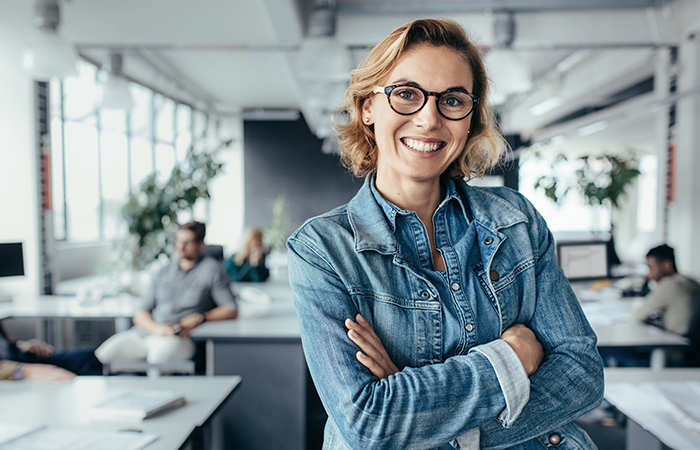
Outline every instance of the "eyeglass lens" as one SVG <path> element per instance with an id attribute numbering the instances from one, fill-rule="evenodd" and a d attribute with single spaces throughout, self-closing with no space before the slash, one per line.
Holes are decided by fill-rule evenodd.
<path id="1" fill-rule="evenodd" d="M 400 114 L 409 115 L 417 112 L 426 104 L 426 96 L 424 92 L 417 88 L 410 86 L 397 86 L 391 92 L 389 96 L 390 105 L 394 110 Z M 458 91 L 446 92 L 439 94 L 437 103 L 439 111 L 446 117 L 450 119 L 461 119 L 465 117 L 472 111 L 474 104 L 472 99 L 467 93 Z"/>

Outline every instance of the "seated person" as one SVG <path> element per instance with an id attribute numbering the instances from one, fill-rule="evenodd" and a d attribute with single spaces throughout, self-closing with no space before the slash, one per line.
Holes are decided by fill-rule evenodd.
<path id="1" fill-rule="evenodd" d="M 657 287 L 644 297 L 644 303 L 635 309 L 632 313 L 631 318 L 638 321 L 647 321 L 651 315 L 660 315 L 660 325 L 667 330 L 684 336 L 689 332 L 690 321 L 693 316 L 693 300 L 696 293 L 700 291 L 700 285 L 693 280 L 678 273 L 675 262 L 674 249 L 665 244 L 654 248 L 647 253 L 646 262 L 649 269 L 647 279 L 657 283 Z"/>
<path id="2" fill-rule="evenodd" d="M 232 256 L 227 262 L 226 269 L 231 281 L 236 282 L 261 282 L 266 280 L 269 276 L 269 271 L 265 264 L 265 258 L 267 251 L 263 244 L 263 234 L 262 230 L 255 228 L 250 228 L 245 231 L 242 247 L 240 251 Z"/>
<path id="3" fill-rule="evenodd" d="M 229 280 L 221 264 L 214 259 L 202 256 L 206 226 L 199 222 L 191 222 L 180 226 L 176 234 L 175 246 L 178 256 L 167 266 L 157 272 L 140 310 L 133 317 L 134 327 L 109 338 L 95 351 L 97 358 L 104 363 L 126 360 L 145 360 L 152 364 L 188 360 L 194 356 L 195 346 L 189 337 L 191 331 L 205 321 L 228 320 L 237 318 L 237 308 L 235 298 L 229 287 Z"/>
<path id="4" fill-rule="evenodd" d="M 33 339 L 26 341 L 11 341 L 0 324 L 0 360 L 4 360 L 19 363 L 15 367 L 18 373 L 34 371 L 36 375 L 47 376 L 51 374 L 60 377 L 57 379 L 71 379 L 76 375 L 102 375 L 102 366 L 92 350 L 83 348 L 70 349 L 61 351 L 55 351 L 54 347 L 38 339 Z M 28 366 L 47 366 L 42 369 Z M 39 377 L 34 379 L 48 379 Z M 44 373 L 42 375 L 36 372 Z"/>

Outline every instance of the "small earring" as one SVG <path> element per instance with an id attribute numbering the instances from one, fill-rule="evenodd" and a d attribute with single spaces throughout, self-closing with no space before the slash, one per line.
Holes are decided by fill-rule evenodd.
<path id="1" fill-rule="evenodd" d="M 366 123 L 369 124 L 371 119 L 368 117 L 366 117 L 365 120 Z"/>

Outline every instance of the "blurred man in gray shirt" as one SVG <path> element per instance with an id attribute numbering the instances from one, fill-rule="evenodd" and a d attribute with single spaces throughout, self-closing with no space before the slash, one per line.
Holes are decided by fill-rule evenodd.
<path id="1" fill-rule="evenodd" d="M 124 332 L 118 333 L 106 340 L 94 353 L 102 363 L 126 360 L 146 360 L 150 363 L 159 363 L 188 360 L 194 356 L 195 346 L 189 338 L 190 332 L 205 321 L 228 320 L 237 318 L 236 300 L 229 287 L 229 278 L 220 262 L 203 256 L 206 229 L 204 223 L 192 222 L 179 226 L 175 243 L 178 258 L 162 269 L 154 276 L 149 292 L 145 297 L 140 310 L 133 317 L 134 327 Z"/>

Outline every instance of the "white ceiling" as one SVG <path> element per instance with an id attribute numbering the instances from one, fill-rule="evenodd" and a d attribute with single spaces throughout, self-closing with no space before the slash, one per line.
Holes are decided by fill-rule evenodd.
<path id="1" fill-rule="evenodd" d="M 525 137 L 546 138 L 563 134 L 607 115 L 612 126 L 588 139 L 622 142 L 626 145 L 649 146 L 655 116 L 649 113 L 652 94 L 622 104 L 553 128 L 546 126 L 567 114 L 598 103 L 610 95 L 654 74 L 657 49 L 678 44 L 686 31 L 700 26 L 700 2 L 693 0 L 441 0 L 431 2 L 404 0 L 336 0 L 336 36 L 350 51 L 355 66 L 366 54 L 368 49 L 397 26 L 421 17 L 448 17 L 460 22 L 477 38 L 488 55 L 494 41 L 493 12 L 512 11 L 516 23 L 515 40 L 507 54 L 519 58 L 533 75 L 533 90 L 509 97 L 499 108 L 505 133 L 523 133 Z M 313 129 L 319 129 L 328 115 L 314 116 L 306 101 L 305 86 L 295 71 L 295 57 L 305 35 L 313 0 L 61 0 L 62 18 L 60 33 L 90 59 L 101 63 L 110 48 L 124 51 L 124 73 L 181 100 L 220 114 L 263 108 L 301 110 Z M 19 44 L 36 32 L 32 27 L 33 0 L 0 0 L 0 26 L 12 31 Z M 535 118 L 528 108 L 544 99 L 543 89 L 558 72 L 559 92 L 566 102 L 555 110 Z M 557 72 L 557 65 L 575 53 L 578 60 L 571 68 Z M 507 85 L 495 88 L 507 91 Z"/>

